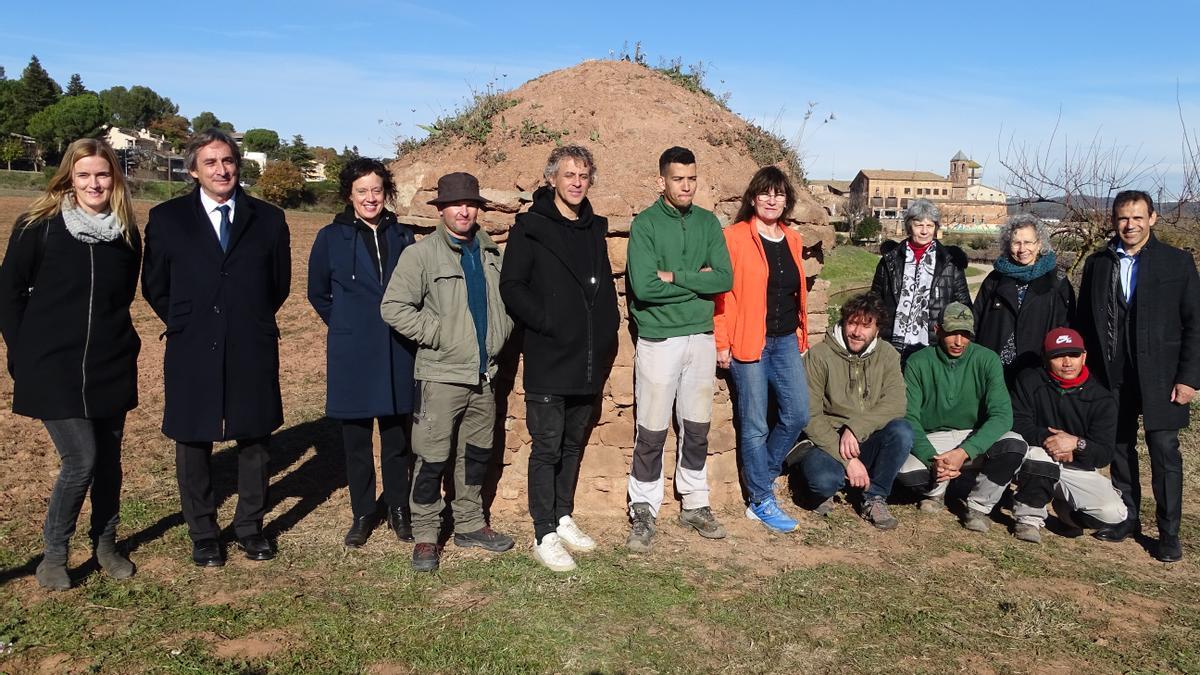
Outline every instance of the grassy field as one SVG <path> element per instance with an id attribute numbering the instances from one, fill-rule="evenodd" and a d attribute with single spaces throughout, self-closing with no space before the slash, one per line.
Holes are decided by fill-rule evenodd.
<path id="1" fill-rule="evenodd" d="M 528 555 L 533 532 L 522 502 L 498 496 L 491 507 L 493 525 L 517 537 L 517 549 L 498 555 L 447 546 L 440 573 L 416 576 L 408 567 L 412 548 L 379 529 L 362 550 L 347 551 L 339 544 L 350 516 L 338 430 L 324 419 L 324 344 L 303 295 L 305 263 L 313 235 L 329 216 L 292 212 L 294 290 L 281 312 L 285 425 L 272 441 L 272 497 L 266 532 L 279 543 L 280 556 L 266 563 L 249 562 L 232 551 L 226 568 L 194 568 L 174 482 L 172 444 L 160 434 L 162 344 L 152 337 L 162 329 L 139 298 L 134 321 L 143 336 L 141 406 L 129 416 L 124 453 L 125 484 L 120 535 L 139 569 L 132 579 L 118 583 L 97 572 L 87 550 L 87 504 L 71 551 L 75 589 L 49 594 L 31 577 L 41 549 L 40 527 L 58 461 L 39 424 L 10 414 L 12 380 L 0 373 L 0 673 L 52 672 L 281 673 L 301 672 L 442 673 L 615 672 L 737 673 L 978 672 L 991 673 L 1200 672 L 1200 499 L 1200 434 L 1185 432 L 1184 562 L 1167 566 L 1149 558 L 1146 538 L 1114 545 L 1047 534 L 1041 547 L 1017 542 L 1008 532 L 1007 506 L 985 536 L 964 531 L 951 513 L 923 514 L 911 503 L 895 506 L 900 528 L 878 533 L 843 503 L 826 520 L 799 509 L 781 480 L 777 494 L 801 527 L 791 535 L 774 535 L 744 518 L 740 505 L 717 509 L 731 534 L 723 541 L 706 541 L 675 524 L 678 505 L 669 497 L 664 505 L 654 553 L 638 557 L 622 550 L 627 524 L 619 508 L 579 507 L 575 516 L 600 544 L 571 575 L 550 574 Z M 871 276 L 873 255 L 844 246 L 827 258 L 829 274 L 845 283 Z M 214 454 L 215 483 L 221 498 L 220 523 L 230 522 L 236 455 L 224 446 Z M 10 222 L 27 198 L 0 197 L 0 222 Z M 1153 506 L 1148 489 L 1141 519 L 1153 536 Z M 149 204 L 137 203 L 142 223 Z"/>

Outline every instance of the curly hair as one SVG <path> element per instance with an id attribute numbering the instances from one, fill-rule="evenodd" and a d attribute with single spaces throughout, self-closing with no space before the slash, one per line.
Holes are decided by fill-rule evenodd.
<path id="1" fill-rule="evenodd" d="M 339 196 L 342 201 L 349 202 L 353 184 L 357 179 L 373 174 L 378 175 L 382 179 L 384 195 L 386 203 L 392 203 L 397 194 L 397 190 L 391 172 L 383 162 L 377 159 L 364 157 L 356 157 L 345 164 L 339 174 Z"/>
<path id="2" fill-rule="evenodd" d="M 875 320 L 876 325 L 883 325 L 887 317 L 887 311 L 879 294 L 874 291 L 869 291 L 853 297 L 841 305 L 841 322 L 843 326 L 851 319 L 856 317 L 871 318 Z"/>
<path id="3" fill-rule="evenodd" d="M 1036 237 L 1041 246 L 1041 254 L 1053 252 L 1050 231 L 1046 223 L 1033 214 L 1021 213 L 1010 217 L 1000 230 L 999 235 L 999 242 L 1003 253 L 1007 255 L 1015 232 L 1021 229 L 1029 227 L 1034 228 Z"/>

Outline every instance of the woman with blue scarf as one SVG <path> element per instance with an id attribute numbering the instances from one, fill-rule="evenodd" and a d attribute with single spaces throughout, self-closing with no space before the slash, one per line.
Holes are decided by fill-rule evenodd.
<path id="1" fill-rule="evenodd" d="M 1052 249 L 1048 229 L 1041 220 L 1030 214 L 1019 214 L 1010 218 L 1000 232 L 1001 254 L 994 264 L 994 269 L 985 279 L 975 299 L 973 308 L 976 322 L 976 342 L 996 352 L 1001 357 L 1007 382 L 1011 385 L 1017 373 L 1027 367 L 1041 365 L 1041 344 L 1046 335 L 1052 328 L 1069 326 L 1073 320 L 1075 308 L 1075 294 L 1065 275 L 1057 270 L 1055 253 Z"/>

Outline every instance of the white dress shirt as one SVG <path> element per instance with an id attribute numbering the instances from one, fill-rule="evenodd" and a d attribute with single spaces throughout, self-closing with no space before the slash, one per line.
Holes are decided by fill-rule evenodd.
<path id="1" fill-rule="evenodd" d="M 205 212 L 208 216 L 217 238 L 218 242 L 220 241 L 220 233 L 221 213 L 218 209 L 219 206 L 226 205 L 230 206 L 229 218 L 230 224 L 232 224 L 236 210 L 236 194 L 222 204 L 217 202 L 210 197 L 202 189 L 200 192 L 200 199 Z"/>

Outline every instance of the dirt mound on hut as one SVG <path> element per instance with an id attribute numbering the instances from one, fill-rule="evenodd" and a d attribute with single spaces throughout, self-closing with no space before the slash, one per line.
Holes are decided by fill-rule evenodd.
<path id="1" fill-rule="evenodd" d="M 665 148 L 678 144 L 694 150 L 698 160 L 700 187 L 695 202 L 730 219 L 751 176 L 761 165 L 778 164 L 795 172 L 779 139 L 739 117 L 682 76 L 676 78 L 630 61 L 590 61 L 541 76 L 510 92 L 479 95 L 456 116 L 439 120 L 430 138 L 404 154 L 391 166 L 400 190 L 399 209 L 402 215 L 436 218 L 436 211 L 424 202 L 434 196 L 438 176 L 454 171 L 469 171 L 478 177 L 493 210 L 482 219 L 490 232 L 503 234 L 530 193 L 543 182 L 542 170 L 550 150 L 557 144 L 575 143 L 587 146 L 595 155 L 599 178 L 589 195 L 596 213 L 609 217 L 615 229 L 627 225 L 629 219 L 656 198 L 657 158 Z M 826 226 L 825 212 L 804 191 L 793 216 L 799 224 Z M 472 112 L 495 112 L 489 120 Z"/>

